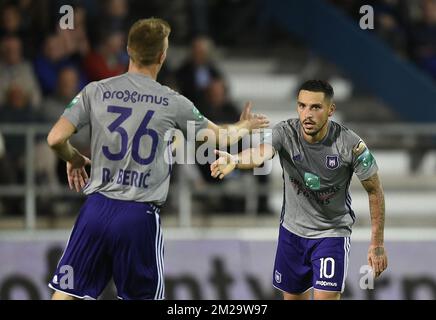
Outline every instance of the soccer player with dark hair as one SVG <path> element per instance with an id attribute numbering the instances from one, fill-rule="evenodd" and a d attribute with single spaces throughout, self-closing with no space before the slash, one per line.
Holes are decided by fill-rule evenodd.
<path id="1" fill-rule="evenodd" d="M 159 216 L 160 207 L 165 202 L 168 192 L 172 162 L 164 160 L 169 149 L 164 137 L 169 130 L 179 129 L 187 136 L 188 122 L 192 122 L 195 133 L 206 127 L 214 133 L 218 144 L 233 143 L 252 130 L 269 126 L 265 116 L 251 114 L 251 104 L 246 105 L 239 121 L 234 124 L 218 126 L 201 115 L 189 100 L 157 82 L 156 78 L 166 58 L 170 28 L 167 22 L 160 19 L 152 18 L 137 21 L 129 31 L 127 48 L 130 60 L 128 73 L 88 84 L 72 101 L 49 133 L 47 142 L 59 157 L 66 161 L 69 186 L 77 191 L 83 190 L 88 197 L 80 212 L 63 255 L 49 285 L 55 292 L 52 299 L 98 298 L 112 276 L 120 299 L 164 299 L 163 256 L 163 239 Z M 87 124 L 91 126 L 91 148 L 92 167 L 89 182 L 85 168 L 91 161 L 69 144 L 69 137 Z M 67 265 L 74 273 L 74 284 L 62 285 L 62 275 Z"/>
<path id="2" fill-rule="evenodd" d="M 311 80 L 304 83 L 298 90 L 297 105 L 299 119 L 291 119 L 278 123 L 272 130 L 272 134 L 266 135 L 259 147 L 245 150 L 237 155 L 233 155 L 220 151 L 215 151 L 221 157 L 211 165 L 211 173 L 213 177 L 221 179 L 236 168 L 249 169 L 260 166 L 277 153 L 283 170 L 284 188 L 284 196 L 280 222 L 279 236 L 274 269 L 273 285 L 282 291 L 285 299 L 309 299 L 312 287 L 314 299 L 339 299 L 344 289 L 350 249 L 350 237 L 355 218 L 351 205 L 351 198 L 349 188 L 353 172 L 357 175 L 368 194 L 372 229 L 370 246 L 368 252 L 368 262 L 377 278 L 387 267 L 387 258 L 384 247 L 384 229 L 385 211 L 383 190 L 377 173 L 378 168 L 374 158 L 362 139 L 351 130 L 329 119 L 335 111 L 333 87 L 325 81 Z"/>

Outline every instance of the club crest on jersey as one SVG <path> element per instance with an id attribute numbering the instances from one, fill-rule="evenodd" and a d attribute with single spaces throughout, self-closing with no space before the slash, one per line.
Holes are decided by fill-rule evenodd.
<path id="1" fill-rule="evenodd" d="M 326 167 L 329 169 L 333 170 L 339 167 L 339 160 L 338 155 L 330 155 L 326 156 Z"/>
<path id="2" fill-rule="evenodd" d="M 294 155 L 292 158 L 292 160 L 297 161 L 302 161 L 302 155 L 300 154 L 296 154 L 298 155 Z"/>

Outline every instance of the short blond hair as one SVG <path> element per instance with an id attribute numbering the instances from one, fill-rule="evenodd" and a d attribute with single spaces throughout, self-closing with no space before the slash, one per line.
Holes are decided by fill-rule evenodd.
<path id="1" fill-rule="evenodd" d="M 169 36 L 171 29 L 169 24 L 165 20 L 157 18 L 140 19 L 133 24 L 129 31 L 127 44 L 130 57 L 134 63 L 140 66 L 144 66 L 158 63 L 158 57 L 164 50 L 164 39 Z"/>

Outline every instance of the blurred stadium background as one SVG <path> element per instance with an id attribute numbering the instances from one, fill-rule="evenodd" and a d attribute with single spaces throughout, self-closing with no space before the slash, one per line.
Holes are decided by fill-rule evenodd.
<path id="1" fill-rule="evenodd" d="M 303 79 L 322 78 L 331 82 L 336 92 L 337 111 L 334 119 L 355 130 L 373 150 L 379 165 L 386 198 L 386 245 L 390 267 L 375 284 L 375 290 L 363 290 L 359 288 L 360 267 L 366 264 L 366 252 L 370 236 L 368 197 L 356 178 L 352 185 L 353 207 L 358 217 L 352 238 L 352 252 L 345 299 L 436 299 L 436 293 L 436 150 L 436 0 L 430 0 L 272 0 L 187 0 L 167 1 L 87 0 L 80 1 L 42 0 L 0 1 L 0 299 L 48 299 L 51 293 L 46 284 L 61 254 L 84 197 L 66 189 L 64 165 L 56 159 L 44 142 L 48 130 L 75 94 L 89 82 L 126 72 L 128 60 L 125 50 L 126 32 L 132 22 L 139 18 L 152 16 L 165 18 L 172 26 L 168 61 L 158 80 L 190 98 L 205 116 L 218 123 L 235 121 L 245 100 L 253 101 L 255 111 L 269 115 L 273 124 L 295 115 L 295 88 Z M 282 196 L 281 166 L 275 159 L 270 176 L 255 176 L 250 172 L 236 174 L 219 183 L 210 179 L 207 166 L 177 165 L 173 176 L 168 201 L 161 214 L 166 241 L 165 264 L 167 299 L 278 299 L 281 295 L 270 286 Z M 59 9 L 64 3 L 74 7 L 74 30 L 61 30 Z M 374 10 L 374 29 L 359 29 L 362 5 L 371 5 Z M 88 131 L 83 129 L 73 142 L 88 155 Z M 114 287 L 109 285 L 102 298 L 114 298 Z"/>

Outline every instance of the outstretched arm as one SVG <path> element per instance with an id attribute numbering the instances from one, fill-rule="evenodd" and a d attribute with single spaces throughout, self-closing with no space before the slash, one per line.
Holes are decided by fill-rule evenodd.
<path id="1" fill-rule="evenodd" d="M 266 116 L 258 114 L 251 113 L 251 109 L 252 105 L 251 102 L 247 102 L 242 113 L 238 122 L 231 124 L 218 125 L 209 120 L 208 129 L 212 130 L 215 134 L 216 140 L 217 145 L 224 146 L 232 145 L 237 142 L 246 135 L 255 129 L 265 128 L 269 126 L 269 121 Z"/>
<path id="2" fill-rule="evenodd" d="M 368 194 L 371 219 L 371 243 L 368 252 L 368 262 L 374 271 L 375 277 L 378 277 L 387 267 L 387 258 L 384 246 L 384 233 L 385 211 L 385 206 L 383 190 L 377 173 L 372 176 L 361 182 Z"/>
<path id="3" fill-rule="evenodd" d="M 250 169 L 261 166 L 265 161 L 271 159 L 274 155 L 274 149 L 271 145 L 267 144 L 261 144 L 259 147 L 246 149 L 240 153 L 236 155 L 232 155 L 228 153 L 223 151 L 215 150 L 215 153 L 220 157 L 211 164 L 210 168 L 212 177 L 222 179 L 236 168 L 241 169 Z"/>
<path id="4" fill-rule="evenodd" d="M 73 124 L 69 120 L 62 116 L 53 127 L 47 137 L 47 142 L 50 147 L 56 154 L 60 158 L 67 162 L 67 173 L 70 189 L 74 189 L 78 192 L 84 187 L 88 180 L 88 176 L 85 169 L 85 165 L 90 165 L 91 161 L 70 144 L 69 139 L 76 130 Z"/>

